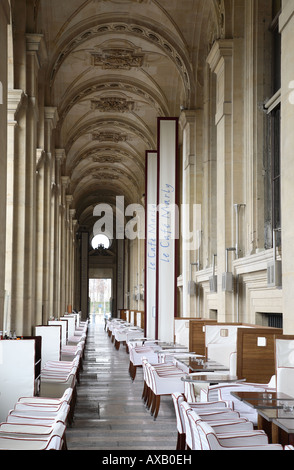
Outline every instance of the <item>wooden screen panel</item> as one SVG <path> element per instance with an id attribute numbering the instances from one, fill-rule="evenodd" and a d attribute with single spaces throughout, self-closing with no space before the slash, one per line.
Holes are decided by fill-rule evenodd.
<path id="1" fill-rule="evenodd" d="M 145 327 L 145 312 L 143 311 L 141 311 L 141 327 L 144 331 Z"/>
<path id="2" fill-rule="evenodd" d="M 198 354 L 206 356 L 205 336 L 205 332 L 203 327 L 207 324 L 216 324 L 217 322 L 213 320 L 198 319 L 194 319 L 189 321 L 189 350 Z"/>
<path id="3" fill-rule="evenodd" d="M 140 312 L 136 310 L 134 312 L 134 326 L 140 326 L 139 324 L 140 322 L 138 313 Z"/>
<path id="4" fill-rule="evenodd" d="M 119 317 L 121 319 L 125 321 L 126 321 L 126 311 L 122 309 L 120 309 L 119 312 L 120 312 Z"/>
<path id="5" fill-rule="evenodd" d="M 241 379 L 246 379 L 247 382 L 262 383 L 268 383 L 271 378 L 275 373 L 275 335 L 281 334 L 281 329 L 269 328 L 239 328 L 237 335 L 237 376 Z M 258 343 L 259 337 L 261 342 L 265 339 L 265 346 L 259 346 Z"/>

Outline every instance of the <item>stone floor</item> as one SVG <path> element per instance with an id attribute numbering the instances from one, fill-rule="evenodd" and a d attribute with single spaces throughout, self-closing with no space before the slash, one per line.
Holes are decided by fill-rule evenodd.
<path id="1" fill-rule="evenodd" d="M 78 396 L 73 426 L 67 429 L 67 441 L 69 450 L 142 450 L 146 451 L 159 450 L 172 451 L 176 449 L 177 432 L 175 414 L 171 397 L 162 397 L 161 406 L 157 420 L 154 420 L 145 406 L 141 398 L 143 386 L 143 379 L 142 370 L 138 369 L 136 378 L 133 383 L 128 373 L 129 357 L 124 346 L 117 351 L 100 321 L 89 325 L 87 342 L 83 370 L 77 392 Z"/>

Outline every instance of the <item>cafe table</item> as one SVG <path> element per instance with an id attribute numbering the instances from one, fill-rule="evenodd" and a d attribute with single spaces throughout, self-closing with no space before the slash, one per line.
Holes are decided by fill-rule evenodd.
<path id="1" fill-rule="evenodd" d="M 284 445 L 289 444 L 294 444 L 294 398 L 284 393 L 272 391 L 264 392 L 245 392 L 230 392 L 234 397 L 242 401 L 248 405 L 256 409 L 258 416 L 258 428 L 264 430 L 268 433 L 270 441 L 273 443 L 279 443 Z"/>
<path id="2" fill-rule="evenodd" d="M 189 374 L 181 378 L 182 381 L 192 384 L 201 383 L 199 382 L 207 383 L 210 385 L 215 385 L 220 383 L 224 383 L 241 382 L 246 380 L 244 379 L 238 379 L 238 377 L 233 375 L 228 374 L 210 373 L 206 374 L 202 373 L 197 373 L 193 374 Z"/>
<path id="3" fill-rule="evenodd" d="M 160 348 L 164 351 L 165 350 L 187 350 L 187 347 L 183 345 L 177 343 L 167 342 L 162 342 L 160 341 L 157 343 Z"/>
<path id="4" fill-rule="evenodd" d="M 288 395 L 284 393 L 272 390 L 270 391 L 232 391 L 231 395 L 250 406 L 256 409 L 274 409 L 283 408 L 284 402 L 294 399 Z"/>
<path id="5" fill-rule="evenodd" d="M 215 361 L 209 360 L 205 360 L 205 358 L 185 358 L 175 357 L 176 360 L 184 365 L 189 368 L 190 373 L 199 372 L 207 373 L 214 372 L 224 372 L 229 370 L 230 369 L 226 366 L 221 364 Z"/>

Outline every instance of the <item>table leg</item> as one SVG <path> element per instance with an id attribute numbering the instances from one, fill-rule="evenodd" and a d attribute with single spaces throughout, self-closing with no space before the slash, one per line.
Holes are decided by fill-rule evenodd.
<path id="1" fill-rule="evenodd" d="M 263 430 L 263 422 L 264 422 L 263 418 L 259 413 L 258 415 L 258 419 L 257 423 L 258 427 L 258 430 Z"/>
<path id="2" fill-rule="evenodd" d="M 273 444 L 275 444 L 279 443 L 279 427 L 273 423 L 272 424 L 271 435 L 272 439 L 271 439 Z"/>

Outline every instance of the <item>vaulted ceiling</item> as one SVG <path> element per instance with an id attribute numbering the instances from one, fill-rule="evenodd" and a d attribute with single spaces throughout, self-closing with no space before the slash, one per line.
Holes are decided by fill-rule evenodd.
<path id="1" fill-rule="evenodd" d="M 48 56 L 46 68 L 46 105 L 57 107 L 59 119 L 57 129 L 57 147 L 65 149 L 66 155 L 64 174 L 70 177 L 68 191 L 73 197 L 72 207 L 76 210 L 76 217 L 80 225 L 91 228 L 94 222 L 93 207 L 101 202 L 115 205 L 115 196 L 124 196 L 126 204 L 140 202 L 145 189 L 145 151 L 157 148 L 157 117 L 180 116 L 180 107 L 195 109 L 201 101 L 203 82 L 203 67 L 208 46 L 220 35 L 223 0 L 35 0 L 35 31 L 44 35 Z"/>

